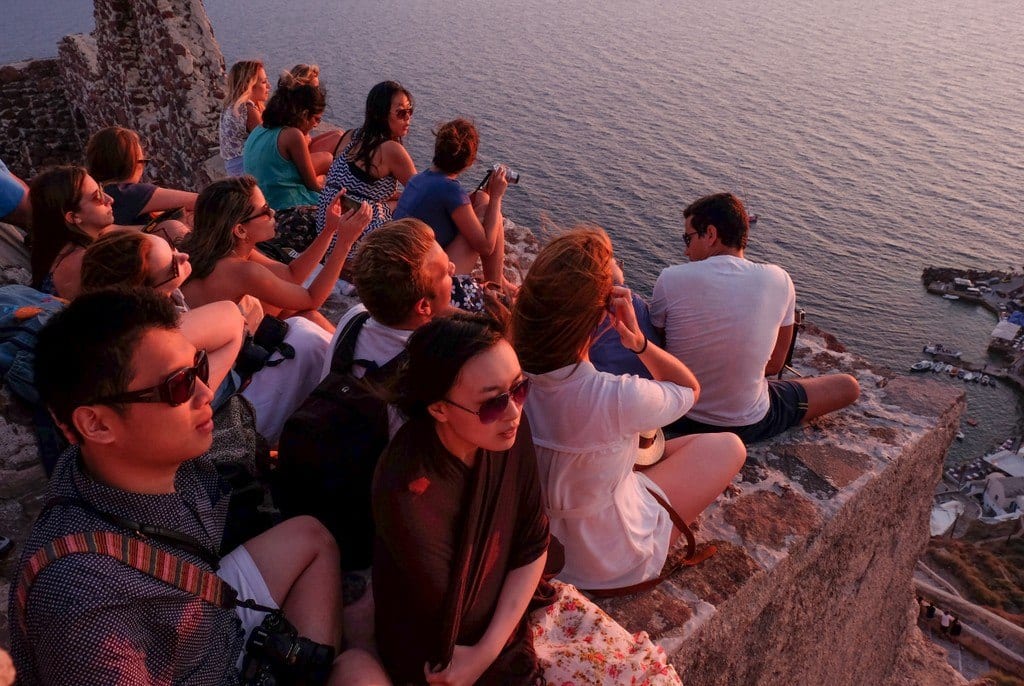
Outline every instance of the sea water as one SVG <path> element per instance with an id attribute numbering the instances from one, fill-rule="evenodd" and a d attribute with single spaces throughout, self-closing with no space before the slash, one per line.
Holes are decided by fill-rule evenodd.
<path id="1" fill-rule="evenodd" d="M 832 331 L 852 350 L 901 371 L 918 359 L 924 342 L 941 341 L 982 362 L 994 316 L 975 306 L 926 295 L 919 278 L 924 265 L 1020 269 L 1021 193 L 1024 188 L 1024 5 L 996 0 L 950 3 L 915 0 L 844 2 L 837 0 L 721 0 L 717 3 L 679 2 L 522 1 L 306 0 L 206 0 L 207 10 L 226 59 L 262 58 L 271 77 L 299 62 L 319 63 L 329 99 L 328 119 L 349 128 L 362 122 L 365 94 L 378 80 L 397 79 L 414 93 L 416 111 L 406 143 L 419 169 L 429 166 L 435 125 L 459 115 L 474 118 L 481 134 L 480 163 L 465 174 L 465 185 L 475 185 L 491 161 L 507 162 L 522 173 L 522 182 L 506 194 L 505 213 L 527 226 L 593 221 L 609 230 L 632 287 L 648 295 L 662 266 L 683 260 L 681 209 L 709 191 L 733 190 L 761 220 L 752 229 L 748 257 L 780 264 L 792 274 L 800 304 L 813 322 Z M 88 1 L 54 0 L 42 16 L 14 11 L 0 61 L 53 54 L 60 34 L 91 29 Z M 981 420 L 953 450 L 951 460 L 979 454 L 1021 428 L 1022 404 L 1009 388 L 968 387 L 968 414 Z"/>

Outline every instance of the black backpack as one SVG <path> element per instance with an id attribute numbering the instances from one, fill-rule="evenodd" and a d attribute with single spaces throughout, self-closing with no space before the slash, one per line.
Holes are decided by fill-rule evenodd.
<path id="1" fill-rule="evenodd" d="M 354 359 L 355 343 L 370 313 L 364 311 L 353 318 L 341 333 L 331 362 L 331 371 L 286 423 L 280 438 L 277 468 L 271 485 L 275 502 L 285 517 L 307 514 L 318 518 L 334 535 L 340 548 L 342 569 L 357 570 L 370 566 L 375 532 L 371 508 L 371 484 L 376 465 L 389 440 L 387 404 L 372 389 L 392 378 L 407 356 L 404 351 L 381 367 L 372 362 Z M 351 371 L 356 364 L 366 370 L 363 379 L 355 378 Z"/>

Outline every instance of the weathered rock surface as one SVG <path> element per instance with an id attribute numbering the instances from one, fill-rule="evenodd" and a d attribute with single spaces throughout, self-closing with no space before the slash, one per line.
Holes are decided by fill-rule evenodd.
<path id="1" fill-rule="evenodd" d="M 963 409 L 963 391 L 942 383 L 894 376 L 890 370 L 878 370 L 812 330 L 801 335 L 797 347 L 798 370 L 804 373 L 838 370 L 856 375 L 863 393 L 856 405 L 752 448 L 734 490 L 704 513 L 699 523 L 698 540 L 716 543 L 720 552 L 698 566 L 679 570 L 652 595 L 601 601 L 602 606 L 631 630 L 646 629 L 667 651 L 686 684 L 946 684 L 965 683 L 921 640 L 913 612 L 912 570 L 927 541 L 932 489 L 939 477 L 944 456 Z"/>

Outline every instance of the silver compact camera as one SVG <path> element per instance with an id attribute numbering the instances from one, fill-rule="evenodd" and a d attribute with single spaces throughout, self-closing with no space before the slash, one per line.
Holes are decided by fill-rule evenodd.
<path id="1" fill-rule="evenodd" d="M 512 168 L 506 165 L 505 170 L 506 179 L 510 185 L 513 184 L 518 184 L 520 179 L 520 174 L 512 169 Z M 482 190 L 488 182 L 492 174 L 498 170 L 502 165 L 499 163 L 494 163 L 476 189 L 478 191 Z"/>

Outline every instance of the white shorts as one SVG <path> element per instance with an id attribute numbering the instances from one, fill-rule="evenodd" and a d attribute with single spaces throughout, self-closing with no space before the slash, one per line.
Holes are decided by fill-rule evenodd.
<path id="1" fill-rule="evenodd" d="M 217 575 L 237 592 L 239 600 L 252 600 L 258 604 L 277 609 L 278 605 L 273 598 L 256 564 L 244 546 L 240 545 L 229 554 L 221 559 Z M 243 607 L 236 607 L 235 611 L 241 622 L 244 633 L 243 649 L 238 658 L 237 666 L 240 670 L 245 653 L 244 647 L 252 630 L 262 623 L 267 613 Z"/>

